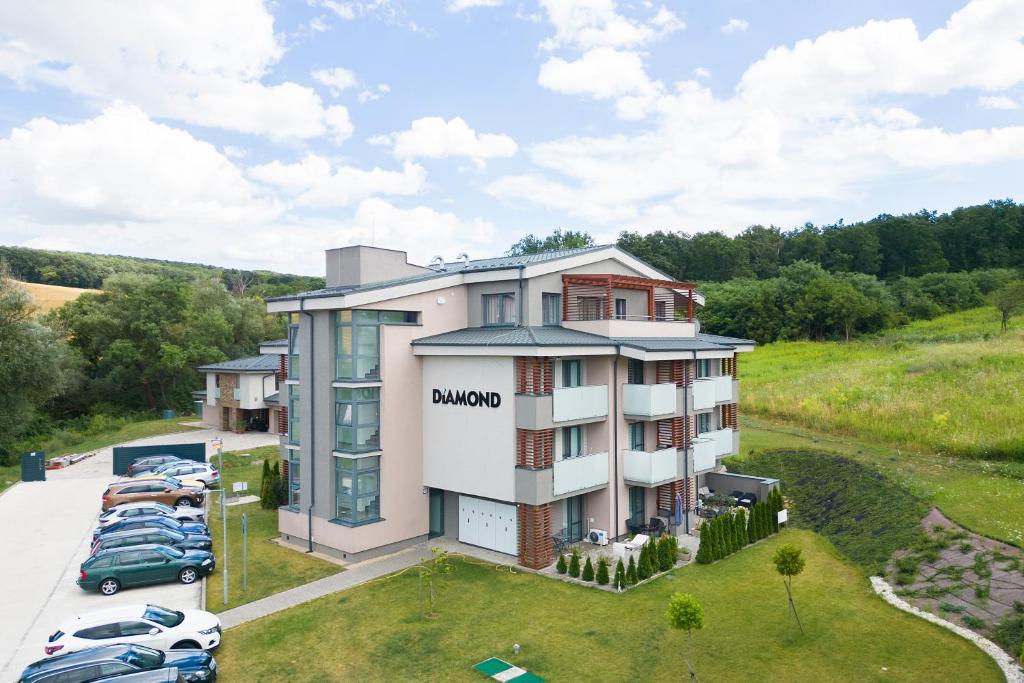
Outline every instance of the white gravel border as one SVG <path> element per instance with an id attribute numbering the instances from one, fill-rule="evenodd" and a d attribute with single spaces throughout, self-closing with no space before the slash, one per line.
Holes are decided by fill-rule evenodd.
<path id="1" fill-rule="evenodd" d="M 1024 683 L 1024 672 L 1010 656 L 1002 649 L 991 641 L 966 628 L 956 625 L 929 612 L 914 607 L 896 595 L 892 587 L 881 577 L 873 575 L 870 579 L 874 591 L 888 603 L 901 610 L 912 614 L 949 630 L 970 641 L 992 657 L 1003 672 L 1007 683 Z"/>

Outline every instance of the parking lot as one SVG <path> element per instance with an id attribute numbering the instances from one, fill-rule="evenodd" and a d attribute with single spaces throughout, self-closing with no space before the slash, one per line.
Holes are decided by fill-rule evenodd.
<path id="1" fill-rule="evenodd" d="M 91 534 L 99 514 L 101 497 L 107 485 L 117 479 L 112 474 L 112 448 L 104 448 L 95 456 L 66 469 L 47 472 L 47 482 L 21 482 L 0 496 L 0 583 L 4 593 L 3 614 L 0 618 L 0 680 L 14 680 L 26 665 L 42 657 L 45 639 L 61 621 L 82 613 L 115 605 L 150 602 L 178 609 L 201 607 L 201 581 L 189 586 L 173 583 L 124 590 L 111 597 L 82 591 L 75 583 L 81 561 L 89 556 Z M 233 434 L 212 429 L 147 438 L 130 443 L 134 445 L 205 442 L 208 448 L 211 438 L 222 438 L 226 451 L 276 444 L 278 437 L 264 433 Z"/>

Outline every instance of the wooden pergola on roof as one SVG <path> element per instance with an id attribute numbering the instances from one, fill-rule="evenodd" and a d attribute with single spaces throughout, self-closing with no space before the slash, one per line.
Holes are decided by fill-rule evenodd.
<path id="1" fill-rule="evenodd" d="M 607 319 L 613 318 L 613 290 L 618 288 L 647 291 L 647 320 L 655 320 L 659 318 L 657 311 L 659 302 L 664 302 L 666 308 L 662 319 L 673 320 L 677 299 L 686 299 L 687 313 L 687 321 L 694 318 L 693 298 L 696 285 L 691 283 L 612 274 L 562 274 L 563 287 L 562 310 L 564 320 L 579 320 L 581 312 L 580 299 L 597 299 L 602 310 L 598 311 L 596 317 Z"/>

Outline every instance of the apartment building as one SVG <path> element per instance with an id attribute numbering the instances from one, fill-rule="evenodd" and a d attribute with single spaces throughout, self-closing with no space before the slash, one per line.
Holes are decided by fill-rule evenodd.
<path id="1" fill-rule="evenodd" d="M 403 252 L 356 246 L 327 251 L 326 289 L 268 300 L 268 310 L 289 315 L 287 376 L 280 395 L 288 428 L 281 445 L 290 497 L 279 513 L 280 533 L 292 543 L 352 559 L 379 554 L 440 534 L 516 557 L 526 567 L 544 567 L 552 561 L 552 537 L 584 538 L 595 529 L 614 539 L 653 516 L 669 514 L 679 496 L 690 510 L 698 489 L 711 483 L 723 457 L 737 451 L 738 354 L 753 349 L 752 341 L 702 334 L 695 312 L 704 302 L 692 283 L 678 282 L 613 245 L 521 256 L 447 262 L 436 258 L 429 268 L 409 264 Z"/>
<path id="2" fill-rule="evenodd" d="M 283 433 L 287 428 L 287 421 L 282 414 L 279 398 L 280 389 L 285 376 L 287 339 L 261 342 L 258 356 L 239 358 L 197 367 L 197 371 L 204 375 L 206 390 L 193 392 L 197 413 L 205 424 L 224 430 L 239 433 L 253 430 Z"/>

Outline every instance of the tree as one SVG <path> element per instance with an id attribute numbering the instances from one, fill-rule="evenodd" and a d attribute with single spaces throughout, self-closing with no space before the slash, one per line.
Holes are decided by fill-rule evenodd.
<path id="1" fill-rule="evenodd" d="M 788 601 L 788 609 L 795 618 L 801 634 L 804 633 L 793 599 L 792 590 L 792 580 L 794 576 L 798 575 L 804 570 L 806 563 L 800 548 L 789 544 L 785 544 L 779 547 L 772 558 L 777 571 L 784 579 Z M 787 639 L 791 633 L 791 627 L 787 626 Z"/>
<path id="2" fill-rule="evenodd" d="M 711 550 L 711 536 L 710 532 L 711 522 L 706 522 L 700 527 L 699 544 L 697 552 L 695 556 L 695 562 L 702 564 L 710 564 L 714 559 Z"/>
<path id="3" fill-rule="evenodd" d="M 621 557 L 616 564 L 614 579 L 614 584 L 617 590 L 620 590 L 626 587 L 627 583 L 626 576 L 626 571 Z"/>
<path id="4" fill-rule="evenodd" d="M 673 555 L 671 540 L 673 537 L 666 535 L 658 541 L 658 569 L 661 571 L 668 571 L 674 566 L 675 562 Z"/>
<path id="5" fill-rule="evenodd" d="M 1000 312 L 1001 318 L 1001 332 L 1007 332 L 1009 322 L 1012 316 L 1024 311 L 1024 281 L 1018 281 L 1009 284 L 994 292 L 991 296 L 992 305 Z"/>
<path id="6" fill-rule="evenodd" d="M 288 501 L 288 491 L 286 483 L 283 478 L 281 472 L 280 461 L 275 461 L 272 471 L 273 485 L 277 506 L 285 505 Z"/>
<path id="7" fill-rule="evenodd" d="M 556 569 L 557 573 L 562 575 L 566 574 L 567 570 L 567 565 L 564 554 L 560 554 L 556 564 Z"/>
<path id="8" fill-rule="evenodd" d="M 637 564 L 637 576 L 640 581 L 646 580 L 652 576 L 654 571 L 651 561 L 651 555 L 649 545 L 645 544 L 641 549 L 639 562 Z"/>
<path id="9" fill-rule="evenodd" d="M 581 573 L 580 562 L 580 556 L 577 549 L 573 548 L 569 564 L 568 573 L 572 578 L 579 578 Z"/>
<path id="10" fill-rule="evenodd" d="M 638 583 L 637 570 L 635 559 L 633 555 L 630 556 L 625 576 L 627 585 L 634 585 Z"/>
<path id="11" fill-rule="evenodd" d="M 594 241 L 591 235 L 583 231 L 557 229 L 545 238 L 539 238 L 532 234 L 528 234 L 512 245 L 505 254 L 509 256 L 516 256 L 592 246 Z"/>
<path id="12" fill-rule="evenodd" d="M 744 547 L 750 543 L 746 510 L 742 507 L 737 511 L 736 520 L 736 525 L 740 547 Z"/>
<path id="13" fill-rule="evenodd" d="M 609 571 L 607 559 L 602 555 L 598 560 L 596 575 L 596 582 L 600 585 L 607 585 L 609 582 Z"/>
<path id="14" fill-rule="evenodd" d="M 594 568 L 591 559 L 588 554 L 581 576 L 581 578 L 585 581 L 589 582 L 594 580 L 595 576 Z"/>
<path id="15" fill-rule="evenodd" d="M 432 560 L 420 560 L 419 566 L 420 586 L 420 601 L 424 617 L 429 618 L 435 616 L 434 609 L 436 598 L 436 591 L 439 592 L 441 588 L 440 584 L 444 577 L 454 572 L 455 568 L 447 552 L 437 546 L 431 549 Z M 434 584 L 439 584 L 436 590 Z"/>
<path id="16" fill-rule="evenodd" d="M 272 509 L 276 507 L 276 492 L 274 491 L 272 471 L 270 467 L 269 461 L 265 459 L 263 463 L 261 479 L 260 498 L 261 508 L 266 509 Z"/>
<path id="17" fill-rule="evenodd" d="M 688 651 L 691 644 L 693 631 L 702 629 L 704 624 L 704 612 L 702 607 L 695 597 L 689 594 L 679 593 L 674 593 L 670 599 L 667 615 L 670 627 L 677 630 L 686 631 L 687 635 L 687 647 L 684 651 L 683 658 L 689 672 L 690 681 L 696 681 L 697 677 L 689 660 Z"/>

